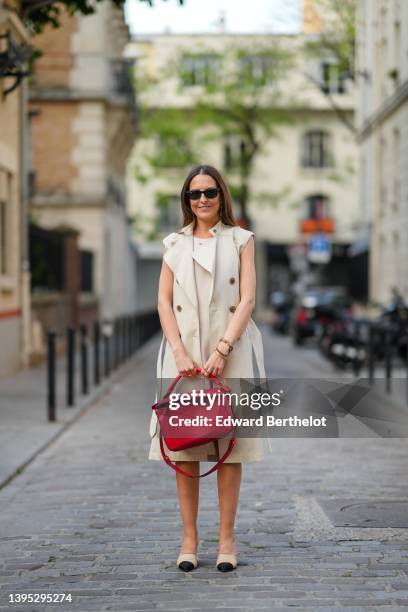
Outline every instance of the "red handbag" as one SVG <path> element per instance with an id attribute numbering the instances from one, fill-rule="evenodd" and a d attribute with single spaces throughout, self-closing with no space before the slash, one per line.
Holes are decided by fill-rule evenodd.
<path id="1" fill-rule="evenodd" d="M 216 417 L 221 417 L 223 423 L 226 417 L 233 417 L 230 397 L 222 394 L 231 391 L 214 375 L 210 374 L 209 378 L 218 383 L 215 387 L 199 390 L 200 401 L 197 405 L 197 397 L 193 398 L 194 392 L 182 394 L 184 399 L 181 405 L 175 410 L 170 407 L 170 397 L 177 383 L 184 377 L 180 374 L 172 382 L 163 398 L 152 406 L 160 425 L 160 447 L 163 459 L 167 464 L 176 471 L 192 478 L 206 476 L 217 470 L 232 452 L 236 442 L 235 437 L 231 437 L 226 451 L 213 467 L 206 472 L 197 476 L 192 475 L 173 463 L 165 452 L 164 442 L 170 451 L 179 451 L 214 442 L 218 451 L 218 440 L 233 432 L 235 428 L 234 424 L 216 425 Z M 174 434 L 175 427 L 172 421 L 184 423 L 187 418 L 189 424 L 177 425 L 177 438 Z M 196 371 L 199 375 L 203 371 L 197 367 Z M 206 411 L 206 406 L 211 406 L 210 410 Z"/>

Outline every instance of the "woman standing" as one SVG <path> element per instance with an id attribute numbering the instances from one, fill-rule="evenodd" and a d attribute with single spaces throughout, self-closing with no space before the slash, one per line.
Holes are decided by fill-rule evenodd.
<path id="1" fill-rule="evenodd" d="M 164 336 L 158 358 L 157 377 L 172 379 L 180 373 L 186 376 L 196 376 L 196 367 L 202 368 L 205 375 L 212 374 L 229 378 L 252 378 L 254 374 L 252 355 L 254 350 L 260 377 L 265 377 L 261 335 L 251 317 L 255 302 L 256 278 L 255 274 L 253 233 L 236 225 L 233 217 L 230 193 L 220 173 L 213 166 L 203 165 L 194 168 L 186 178 L 181 193 L 183 228 L 163 239 L 165 250 L 159 284 L 158 309 Z M 259 461 L 262 457 L 262 442 L 258 439 L 239 438 L 232 452 L 217 472 L 220 515 L 218 569 L 225 572 L 235 568 L 237 563 L 234 527 L 239 495 L 243 462 Z M 197 568 L 199 480 L 177 473 L 177 487 L 183 527 L 183 538 L 177 564 L 183 572 Z M 227 441 L 221 439 L 218 446 L 213 443 L 177 452 L 167 451 L 170 458 L 191 475 L 199 476 L 199 461 L 217 461 L 227 448 Z M 153 413 L 150 429 L 151 443 L 149 459 L 157 460 L 162 458 L 159 443 L 159 430 L 155 413 Z"/>

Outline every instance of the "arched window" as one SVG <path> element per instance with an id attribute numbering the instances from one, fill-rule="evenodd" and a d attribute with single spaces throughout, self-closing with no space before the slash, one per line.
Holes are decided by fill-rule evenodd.
<path id="1" fill-rule="evenodd" d="M 310 130 L 304 134 L 302 146 L 302 166 L 305 167 L 324 168 L 332 165 L 332 159 L 330 138 L 330 134 L 323 130 Z"/>
<path id="2" fill-rule="evenodd" d="M 327 196 L 320 194 L 315 194 L 310 196 L 305 199 L 305 218 L 309 219 L 318 220 L 326 219 L 330 217 L 329 204 L 329 200 Z"/>
<path id="3" fill-rule="evenodd" d="M 300 222 L 300 232 L 306 234 L 312 234 L 318 232 L 333 233 L 335 229 L 335 221 L 330 212 L 330 207 L 329 198 L 322 194 L 313 194 L 305 198 L 303 210 L 303 217 Z"/>

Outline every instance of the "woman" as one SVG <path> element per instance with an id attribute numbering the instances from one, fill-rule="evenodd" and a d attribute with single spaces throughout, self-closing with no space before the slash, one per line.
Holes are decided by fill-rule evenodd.
<path id="1" fill-rule="evenodd" d="M 206 376 L 212 374 L 229 378 L 253 378 L 252 350 L 254 350 L 260 376 L 265 377 L 261 336 L 251 317 L 255 302 L 256 278 L 255 274 L 253 233 L 236 225 L 233 217 L 230 193 L 220 173 L 213 166 L 203 165 L 194 168 L 187 177 L 181 192 L 181 204 L 183 216 L 183 228 L 163 239 L 165 250 L 159 284 L 158 309 L 164 336 L 158 359 L 157 378 L 172 379 L 180 373 L 186 376 L 197 376 L 196 367 L 202 368 Z M 220 514 L 218 569 L 225 572 L 237 567 L 234 527 L 241 480 L 242 462 L 260 461 L 262 454 L 262 440 L 239 438 L 234 449 L 217 473 Z M 199 479 L 176 473 L 179 503 L 183 525 L 183 538 L 177 564 L 182 571 L 189 571 L 197 567 Z M 199 476 L 199 461 L 216 461 L 226 450 L 227 440 L 220 440 L 218 446 L 213 443 L 177 452 L 167 452 L 171 460 L 194 476 Z M 153 412 L 150 430 L 152 439 L 149 459 L 161 459 L 157 418 Z M 162 365 L 162 352 L 165 344 L 164 357 Z"/>

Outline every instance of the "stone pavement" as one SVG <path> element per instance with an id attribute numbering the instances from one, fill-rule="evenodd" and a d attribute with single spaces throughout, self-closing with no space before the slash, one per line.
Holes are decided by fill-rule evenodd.
<path id="1" fill-rule="evenodd" d="M 184 610 L 189 611 L 285 610 L 290 607 L 309 610 L 394 610 L 408 608 L 408 533 L 402 529 L 333 528 L 317 502 L 318 498 L 381 499 L 407 499 L 408 443 L 403 439 L 273 439 L 262 463 L 245 465 L 237 529 L 240 567 L 230 574 L 220 574 L 215 567 L 217 548 L 217 509 L 215 476 L 203 479 L 199 523 L 200 532 L 199 569 L 184 575 L 175 565 L 181 535 L 173 473 L 160 462 L 147 462 L 149 406 L 152 402 L 157 344 L 154 340 L 129 362 L 108 395 L 87 409 L 84 414 L 0 492 L 0 609 L 42 611 L 53 607 L 62 611 Z M 286 338 L 273 337 L 264 329 L 268 372 L 274 376 L 319 376 L 330 367 L 312 351 L 293 349 Z M 72 603 L 38 604 L 9 604 L 9 593 L 72 593 Z"/>

